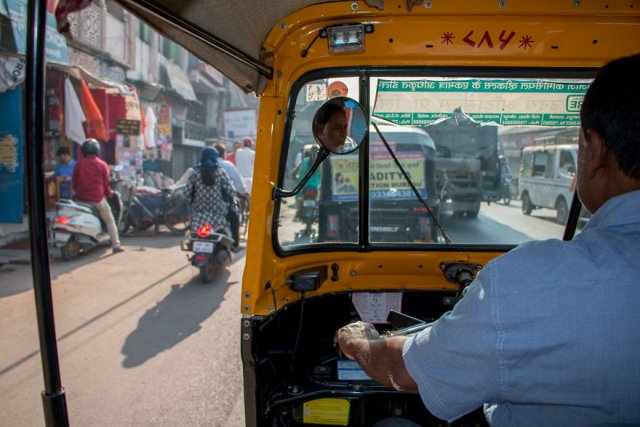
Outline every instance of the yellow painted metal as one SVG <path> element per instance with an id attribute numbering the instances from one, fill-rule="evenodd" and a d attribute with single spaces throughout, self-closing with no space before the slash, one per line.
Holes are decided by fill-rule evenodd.
<path id="1" fill-rule="evenodd" d="M 572 67 L 594 69 L 617 57 L 640 52 L 640 1 L 575 1 L 538 0 L 534 2 L 507 0 L 426 1 L 409 12 L 404 0 L 386 1 L 382 11 L 369 7 L 363 2 L 338 2 L 308 7 L 289 16 L 272 30 L 264 45 L 264 59 L 274 65 L 275 77 L 268 84 L 261 100 L 249 230 L 249 241 L 243 285 L 242 314 L 263 315 L 299 298 L 298 293 L 291 292 L 285 285 L 286 276 L 308 266 L 339 264 L 339 281 L 326 281 L 320 290 L 308 296 L 344 290 L 385 289 L 450 289 L 453 285 L 446 282 L 439 268 L 441 262 L 466 260 L 484 265 L 500 253 L 398 252 L 321 252 L 281 258 L 276 255 L 272 242 L 273 202 L 270 195 L 277 180 L 289 93 L 295 82 L 306 73 L 317 69 L 361 66 L 382 67 L 444 67 L 461 69 L 483 67 L 541 68 Z M 372 23 L 375 32 L 366 35 L 364 53 L 329 55 L 325 39 L 317 38 L 303 58 L 301 51 L 309 47 L 319 30 L 329 25 L 354 22 Z M 269 282 L 275 292 L 266 287 Z"/>

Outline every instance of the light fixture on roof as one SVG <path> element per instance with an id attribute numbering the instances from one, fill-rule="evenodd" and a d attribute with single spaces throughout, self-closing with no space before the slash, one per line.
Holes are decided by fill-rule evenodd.
<path id="1" fill-rule="evenodd" d="M 321 33 L 321 37 L 328 39 L 329 52 L 332 54 L 341 53 L 364 52 L 364 41 L 366 33 L 372 33 L 374 29 L 373 24 L 347 24 L 345 25 L 339 25 L 328 27 Z"/>

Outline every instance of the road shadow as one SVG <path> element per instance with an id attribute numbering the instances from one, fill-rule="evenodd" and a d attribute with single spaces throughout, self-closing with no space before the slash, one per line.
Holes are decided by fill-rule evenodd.
<path id="1" fill-rule="evenodd" d="M 130 245 L 144 248 L 148 247 L 150 248 L 161 249 L 179 246 L 184 237 L 183 233 L 179 235 L 168 232 L 162 232 L 154 233 L 152 228 L 150 230 L 130 232 L 120 236 L 121 244 L 124 245 Z"/>
<path id="2" fill-rule="evenodd" d="M 228 281 L 230 274 L 228 270 L 220 270 L 215 273 L 214 282 L 207 284 L 200 283 L 197 275 L 189 282 L 183 285 L 179 284 L 172 285 L 171 290 L 164 299 L 151 308 L 140 318 L 137 328 L 128 335 L 123 346 L 122 351 L 124 358 L 122 365 L 126 368 L 133 368 L 141 365 L 158 354 L 173 347 L 194 333 L 200 330 L 204 321 L 212 315 L 219 306 L 230 285 Z"/>

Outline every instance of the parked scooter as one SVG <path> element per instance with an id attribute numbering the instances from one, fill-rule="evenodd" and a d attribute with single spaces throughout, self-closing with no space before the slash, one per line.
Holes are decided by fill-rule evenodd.
<path id="1" fill-rule="evenodd" d="M 194 253 L 188 258 L 192 265 L 200 269 L 200 278 L 203 283 L 207 283 L 211 282 L 216 271 L 231 264 L 233 258 L 231 249 L 234 241 L 228 236 L 219 230 L 214 230 L 209 224 L 201 226 L 197 231 L 191 231 L 186 233 L 185 238 L 181 243 L 181 250 Z"/>
<path id="2" fill-rule="evenodd" d="M 62 257 L 67 260 L 71 260 L 98 245 L 110 243 L 110 237 L 97 209 L 89 203 L 79 202 L 67 199 L 60 199 L 56 205 L 56 214 L 51 229 L 52 235 L 50 241 L 53 247 L 60 248 Z M 120 195 L 116 190 L 107 199 L 117 225 L 121 219 L 122 203 Z"/>
<path id="3" fill-rule="evenodd" d="M 178 234 L 183 233 L 190 227 L 190 217 L 188 201 L 184 194 L 185 185 L 174 186 L 174 187 L 159 189 L 148 186 L 129 186 L 125 192 L 122 221 L 120 222 L 119 231 L 122 235 L 131 228 L 141 231 L 154 226 L 157 232 L 160 225 L 166 225 L 172 232 Z"/>

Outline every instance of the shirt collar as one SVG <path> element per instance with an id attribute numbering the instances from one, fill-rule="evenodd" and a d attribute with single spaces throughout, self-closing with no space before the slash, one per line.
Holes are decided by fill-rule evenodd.
<path id="1" fill-rule="evenodd" d="M 611 198 L 600 207 L 588 222 L 583 231 L 590 228 L 616 226 L 640 222 L 640 189 Z"/>

